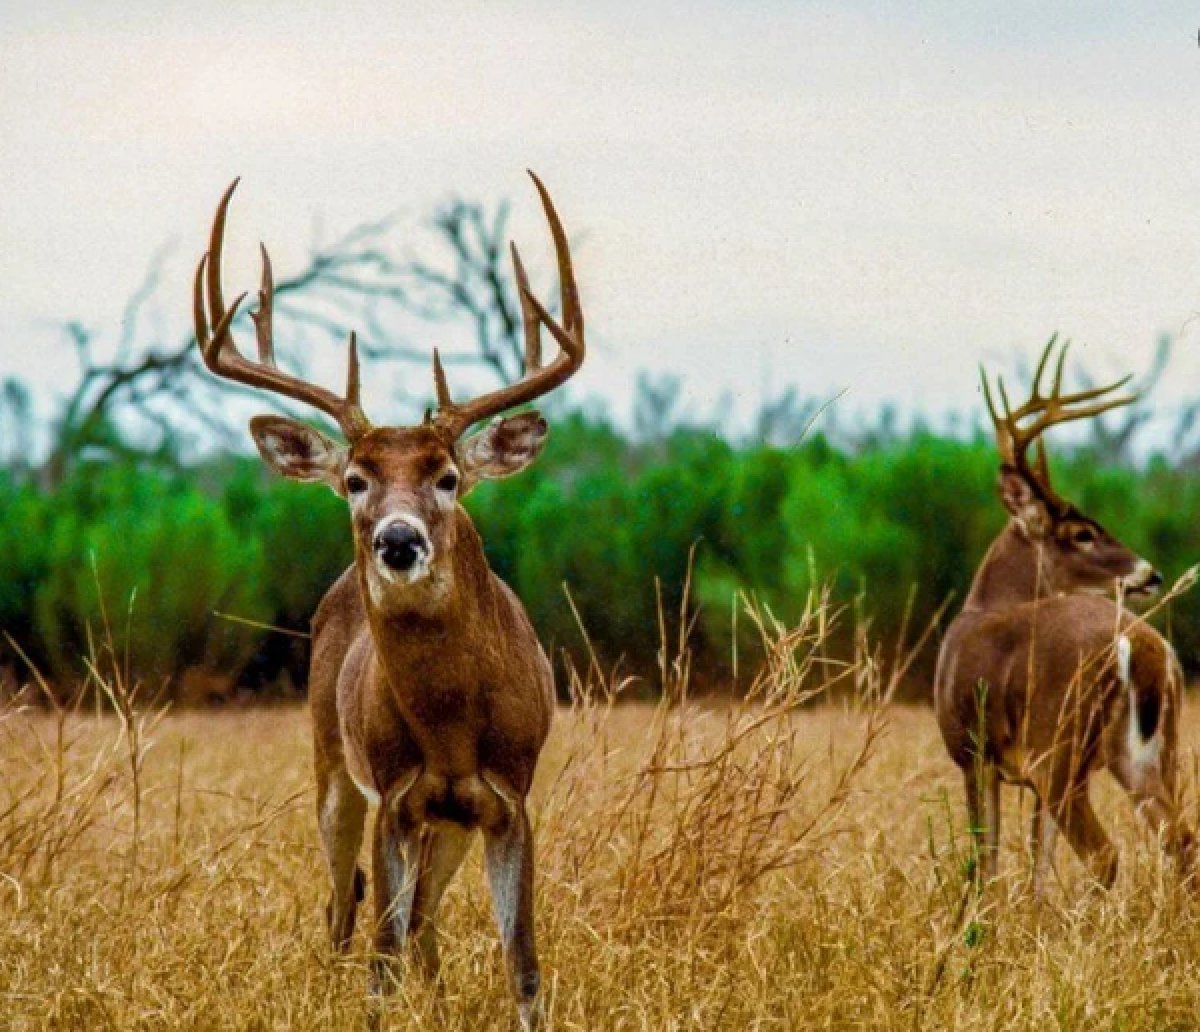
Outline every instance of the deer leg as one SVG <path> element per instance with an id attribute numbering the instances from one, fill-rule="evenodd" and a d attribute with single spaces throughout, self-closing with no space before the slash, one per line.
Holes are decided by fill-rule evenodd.
<path id="1" fill-rule="evenodd" d="M 973 878 L 978 886 L 996 877 L 998 864 L 999 822 L 999 778 L 994 765 L 986 762 L 976 762 L 964 770 L 964 782 L 966 791 L 969 827 L 973 846 Z"/>
<path id="2" fill-rule="evenodd" d="M 333 948 L 340 952 L 348 948 L 354 929 L 357 906 L 363 897 L 365 879 L 357 863 L 362 841 L 367 805 L 366 800 L 343 766 L 318 777 L 317 803 L 320 837 L 331 880 L 331 892 L 326 911 L 327 924 Z"/>
<path id="3" fill-rule="evenodd" d="M 1040 796 L 1035 794 L 1035 804 L 1031 828 L 1031 841 L 1033 864 L 1033 885 L 1035 897 L 1041 898 L 1045 896 L 1050 880 L 1054 873 L 1053 856 L 1059 829 L 1049 809 Z"/>
<path id="4" fill-rule="evenodd" d="M 380 995 L 387 991 L 394 968 L 394 959 L 408 939 L 413 903 L 418 891 L 421 839 L 419 828 L 398 818 L 393 805 L 384 804 L 377 813 L 373 846 L 373 875 L 376 921 L 371 990 L 374 995 Z"/>
<path id="5" fill-rule="evenodd" d="M 508 819 L 498 828 L 485 830 L 485 860 L 495 919 L 501 935 L 510 983 L 518 1004 L 522 1028 L 527 1032 L 542 1027 L 542 1013 L 539 994 L 540 976 L 536 948 L 533 913 L 533 837 L 523 800 L 509 800 L 511 807 Z"/>
<path id="6" fill-rule="evenodd" d="M 1116 851 L 1093 809 L 1087 791 L 1087 782 L 1085 781 L 1070 788 L 1051 801 L 1051 815 L 1074 850 L 1099 885 L 1106 889 L 1111 887 L 1116 877 L 1118 862 Z"/>
<path id="7" fill-rule="evenodd" d="M 1139 814 L 1158 837 L 1164 849 L 1176 862 L 1183 877 L 1190 879 L 1194 873 L 1196 842 L 1192 832 L 1180 814 L 1173 793 L 1168 786 L 1174 777 L 1168 777 L 1159 762 L 1139 767 L 1123 757 L 1109 767 L 1115 778 L 1129 796 Z"/>
<path id="8" fill-rule="evenodd" d="M 419 962 L 429 977 L 436 977 L 440 967 L 436 925 L 436 915 L 442 897 L 449 883 L 460 866 L 470 846 L 471 834 L 464 829 L 448 825 L 429 830 L 423 844 L 420 874 L 417 881 L 417 890 L 413 901 L 410 931 Z"/>

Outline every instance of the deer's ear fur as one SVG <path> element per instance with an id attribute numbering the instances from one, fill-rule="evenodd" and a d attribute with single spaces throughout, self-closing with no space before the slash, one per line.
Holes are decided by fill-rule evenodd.
<path id="1" fill-rule="evenodd" d="M 250 430 L 259 451 L 266 464 L 283 476 L 297 481 L 324 483 L 337 493 L 342 494 L 342 475 L 348 450 L 313 428 L 296 420 L 274 415 L 255 416 L 250 423 Z"/>
<path id="2" fill-rule="evenodd" d="M 512 416 L 497 418 L 484 429 L 464 441 L 459 448 L 459 453 L 464 493 L 481 480 L 507 477 L 524 470 L 535 460 L 545 443 L 548 432 L 546 420 L 537 411 L 527 411 Z"/>
<path id="3" fill-rule="evenodd" d="M 1049 511 L 1041 497 L 1026 477 L 1016 470 L 1004 467 L 999 476 L 999 491 L 1001 499 L 1021 535 L 1031 542 L 1044 540 L 1050 532 L 1052 522 Z"/>

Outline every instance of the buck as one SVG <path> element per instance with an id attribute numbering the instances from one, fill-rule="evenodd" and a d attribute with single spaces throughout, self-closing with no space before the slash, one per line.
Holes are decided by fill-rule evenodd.
<path id="1" fill-rule="evenodd" d="M 372 874 L 376 915 L 372 991 L 385 991 L 396 956 L 410 948 L 420 968 L 432 975 L 439 969 L 435 917 L 444 891 L 463 859 L 475 830 L 482 831 L 487 876 L 509 976 L 524 1029 L 536 1028 L 541 1019 L 533 908 L 534 858 L 527 799 L 555 706 L 552 670 L 517 596 L 489 569 L 478 533 L 460 502 L 479 480 L 509 476 L 529 466 L 546 442 L 547 423 L 536 411 L 500 415 L 558 388 L 581 367 L 585 353 L 583 316 L 564 231 L 545 187 L 531 172 L 554 240 L 560 284 L 561 325 L 534 296 L 514 245 L 512 257 L 524 323 L 525 375 L 519 382 L 464 402 L 453 402 L 436 348 L 432 360 L 437 406 L 418 426 L 373 427 L 361 408 L 358 358 L 354 335 L 349 336 L 347 388 L 344 397 L 282 371 L 273 357 L 271 264 L 264 246 L 256 326 L 258 361 L 242 356 L 230 331 L 244 294 L 227 308 L 223 299 L 220 266 L 227 211 L 237 180 L 220 201 L 195 281 L 194 314 L 197 339 L 207 368 L 222 377 L 306 404 L 335 419 L 347 442 L 341 445 L 304 423 L 272 414 L 255 417 L 249 427 L 265 463 L 288 479 L 325 484 L 349 502 L 355 560 L 323 598 L 313 620 L 310 691 L 320 836 L 332 884 L 326 919 L 334 948 L 344 951 L 351 940 L 365 879 L 357 864 L 369 802 L 378 804 L 374 827 Z M 560 348 L 553 362 L 543 363 L 540 327 L 545 326 Z M 494 417 L 487 427 L 464 438 L 469 428 Z"/>
<path id="2" fill-rule="evenodd" d="M 1109 888 L 1116 877 L 1117 855 L 1088 798 L 1089 779 L 1099 769 L 1109 770 L 1187 874 L 1193 862 L 1194 840 L 1180 813 L 1176 793 L 1176 741 L 1182 678 L 1174 652 L 1161 635 L 1121 605 L 1121 598 L 1152 594 L 1163 580 L 1156 570 L 1052 489 L 1042 436 L 1051 426 L 1092 417 L 1135 400 L 1135 395 L 1114 396 L 1130 379 L 1064 396 L 1062 382 L 1066 344 L 1059 351 L 1050 395 L 1042 394 L 1042 380 L 1056 343 L 1052 339 L 1039 359 L 1028 401 L 1013 410 L 1001 380 L 997 385 L 1003 412 L 999 413 L 985 373 L 981 376 L 1001 460 L 998 491 L 1011 519 L 986 553 L 962 610 L 949 627 L 939 654 L 935 684 L 936 714 L 945 745 L 964 777 L 969 820 L 975 844 L 976 878 L 993 878 L 997 869 L 1001 781 L 1027 787 L 1035 793 L 1032 844 L 1035 892 L 1044 894 L 1059 830 L 1099 884 Z"/>

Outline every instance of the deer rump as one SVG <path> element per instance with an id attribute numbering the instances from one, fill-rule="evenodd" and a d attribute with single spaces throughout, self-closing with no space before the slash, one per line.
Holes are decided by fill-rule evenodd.
<path id="1" fill-rule="evenodd" d="M 935 679 L 935 706 L 944 741 L 954 762 L 964 770 L 981 761 L 994 764 L 1005 781 L 1039 789 L 1051 778 L 1073 781 L 1085 772 L 1127 761 L 1143 766 L 1160 757 L 1162 731 L 1181 681 L 1173 650 L 1159 634 L 1112 601 L 1098 596 L 1066 595 L 1019 605 L 995 613 L 961 613 L 949 629 Z"/>

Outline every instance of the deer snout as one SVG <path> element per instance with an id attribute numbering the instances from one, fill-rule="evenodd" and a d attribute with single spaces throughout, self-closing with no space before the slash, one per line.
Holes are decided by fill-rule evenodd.
<path id="1" fill-rule="evenodd" d="M 1147 595 L 1151 594 L 1161 587 L 1164 581 L 1162 574 L 1145 560 L 1139 560 L 1133 572 L 1125 579 L 1124 588 L 1128 593 L 1138 595 Z"/>
<path id="2" fill-rule="evenodd" d="M 430 545 L 424 533 L 407 521 L 395 520 L 380 528 L 375 535 L 374 550 L 380 562 L 390 570 L 401 573 L 406 573 L 412 570 L 419 562 L 427 559 L 430 552 Z"/>

